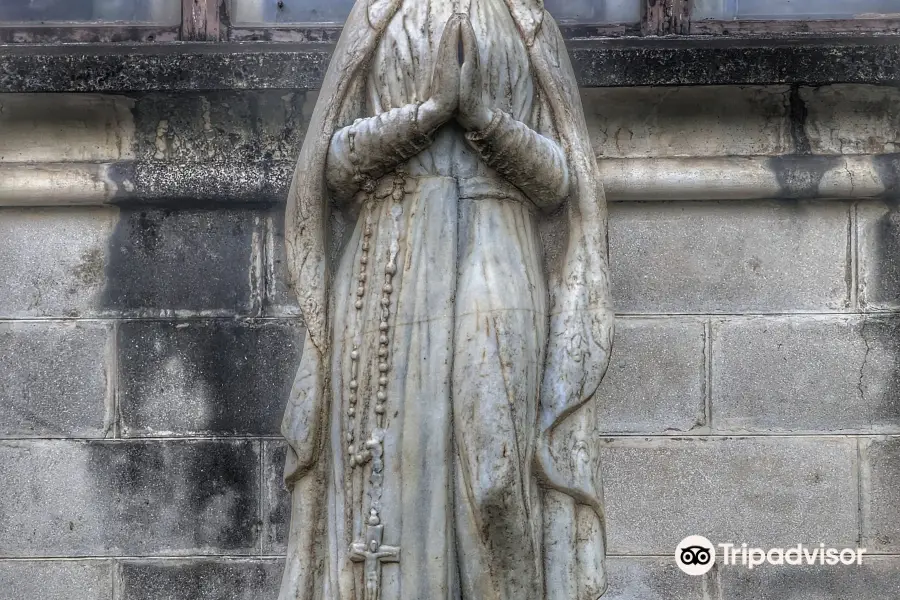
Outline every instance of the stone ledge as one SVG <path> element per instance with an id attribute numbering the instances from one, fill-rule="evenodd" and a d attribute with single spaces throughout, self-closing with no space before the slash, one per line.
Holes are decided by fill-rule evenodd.
<path id="1" fill-rule="evenodd" d="M 599 162 L 608 201 L 628 201 L 806 199 L 838 199 L 893 198 L 900 190 L 900 155 L 896 154 L 834 156 L 802 155 L 730 157 L 601 158 Z M 0 206 L 59 206 L 130 205 L 201 206 L 210 204 L 267 205 L 284 203 L 295 166 L 290 160 L 193 162 L 124 160 L 104 162 L 0 163 Z"/>
<path id="2" fill-rule="evenodd" d="M 69 92 L 196 91 L 223 89 L 318 89 L 334 46 L 330 44 L 301 44 L 261 42 L 211 44 L 170 42 L 137 44 L 0 45 L 0 92 Z M 568 46 L 582 87 L 785 84 L 822 85 L 837 83 L 897 84 L 900 80 L 900 37 L 891 34 L 860 37 L 741 39 L 716 39 L 693 37 L 656 39 L 628 38 L 571 41 Z"/>

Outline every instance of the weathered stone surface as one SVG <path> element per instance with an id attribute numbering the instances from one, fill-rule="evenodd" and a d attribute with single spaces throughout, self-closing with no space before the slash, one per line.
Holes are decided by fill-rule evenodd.
<path id="1" fill-rule="evenodd" d="M 0 596 L 5 599 L 34 600 L 109 600 L 113 597 L 112 565 L 110 560 L 90 560 L 70 561 L 48 560 L 35 561 L 25 560 L 0 560 Z"/>
<path id="2" fill-rule="evenodd" d="M 720 569 L 723 598 L 733 600 L 881 600 L 900 597 L 900 559 L 893 557 L 876 557 L 864 555 L 862 566 L 768 566 L 751 570 L 741 567 L 724 567 Z"/>
<path id="3" fill-rule="evenodd" d="M 273 600 L 277 599 L 283 561 L 278 559 L 234 560 L 127 560 L 120 563 L 117 574 L 120 579 L 117 600 Z"/>
<path id="4" fill-rule="evenodd" d="M 202 93 L 147 93 L 133 96 L 134 105 L 135 153 L 137 159 L 188 163 L 231 160 L 245 162 L 296 160 L 317 95 L 313 92 L 286 90 L 261 90 L 249 92 L 227 91 Z"/>
<path id="5" fill-rule="evenodd" d="M 887 433 L 900 430 L 900 320 L 889 317 L 834 317 L 736 318 L 713 322 L 712 369 L 712 394 L 713 430 L 729 432 L 834 432 Z"/>
<path id="6" fill-rule="evenodd" d="M 856 472 L 856 445 L 853 439 L 773 438 L 622 438 L 606 442 L 603 457 L 604 492 L 607 514 L 609 551 L 613 554 L 655 554 L 669 556 L 679 541 L 690 535 L 704 535 L 716 543 L 727 541 L 773 547 L 819 542 L 836 545 L 855 545 L 858 534 L 858 494 Z"/>
<path id="7" fill-rule="evenodd" d="M 134 321 L 120 324 L 118 331 L 118 366 L 119 400 L 122 434 L 126 436 L 191 435 L 279 435 L 282 416 L 299 360 L 304 330 L 295 323 L 279 321 L 190 320 L 182 322 L 160 321 Z"/>
<path id="8" fill-rule="evenodd" d="M 109 262 L 107 241 L 115 225 L 117 210 L 105 208 L 63 209 L 6 209 L 0 219 L 0 318 L 22 318 L 56 316 L 86 316 L 96 313 L 105 281 L 104 274 Z"/>
<path id="9" fill-rule="evenodd" d="M 860 203 L 858 207 L 859 283 L 859 300 L 861 308 L 872 310 L 894 310 L 900 308 L 900 206 L 892 200 L 885 202 L 872 201 Z M 895 194 L 897 179 L 895 179 L 890 194 Z"/>
<path id="10" fill-rule="evenodd" d="M 110 430 L 113 420 L 113 402 L 107 366 L 111 352 L 111 325 L 95 323 L 72 323 L 0 322 L 0 437 L 78 437 L 83 438 L 104 437 Z"/>
<path id="11" fill-rule="evenodd" d="M 263 554 L 284 554 L 287 548 L 288 532 L 291 513 L 291 496 L 284 483 L 283 478 L 287 445 L 281 442 L 264 442 L 263 447 L 263 518 Z"/>
<path id="12" fill-rule="evenodd" d="M 241 160 L 225 162 L 124 161 L 102 165 L 105 186 L 103 196 L 93 191 L 91 198 L 95 201 L 128 207 L 147 206 L 181 209 L 188 207 L 207 207 L 211 205 L 267 207 L 274 203 L 282 203 L 286 197 L 294 166 L 287 161 Z M 71 176 L 69 171 L 64 173 L 43 175 L 46 181 L 52 182 L 63 176 Z"/>
<path id="13" fill-rule="evenodd" d="M 257 444 L 250 441 L 132 442 L 0 441 L 0 524 L 0 555 L 15 557 L 52 556 L 111 556 L 203 554 L 246 554 L 258 549 L 259 459 Z"/>
<path id="14" fill-rule="evenodd" d="M 289 278 L 287 258 L 284 234 L 284 211 L 280 206 L 269 213 L 266 220 L 266 233 L 265 242 L 267 263 L 265 267 L 264 314 L 268 316 L 301 316 L 296 296 L 289 288 Z"/>
<path id="15" fill-rule="evenodd" d="M 193 210 L 175 211 L 151 209 L 122 210 L 119 221 L 109 240 L 109 261 L 106 271 L 106 286 L 103 297 L 103 307 L 107 310 L 139 315 L 166 315 L 195 312 L 207 315 L 252 313 L 258 306 L 261 264 L 260 251 L 260 215 L 250 210 Z"/>
<path id="16" fill-rule="evenodd" d="M 900 48 L 885 35 L 874 39 L 848 38 L 773 39 L 764 41 L 690 39 L 680 40 L 581 40 L 569 42 L 568 47 L 581 86 L 604 87 L 670 85 L 735 85 L 860 83 L 889 84 L 900 81 L 896 65 L 900 62 Z M 48 46 L 40 48 L 8 46 L 0 57 L 0 92 L 115 92 L 149 90 L 294 89 L 317 89 L 321 83 L 333 46 L 320 44 L 302 46 L 264 43 L 213 46 L 179 43 L 175 53 L 166 44 L 78 46 L 76 50 Z"/>
<path id="17" fill-rule="evenodd" d="M 897 553 L 900 549 L 900 520 L 898 514 L 900 503 L 900 437 L 888 437 L 861 442 L 863 465 L 863 509 L 863 543 L 871 552 Z"/>
<path id="18" fill-rule="evenodd" d="M 598 392 L 597 431 L 601 433 L 652 433 L 685 432 L 706 425 L 705 408 L 705 325 L 700 320 L 623 318 L 616 322 L 616 335 L 609 367 Z"/>
<path id="19" fill-rule="evenodd" d="M 849 305 L 848 206 L 842 203 L 817 204 L 801 202 L 708 203 L 614 204 L 610 206 L 610 262 L 617 310 L 626 313 L 710 313 L 824 311 L 845 310 Z"/>
<path id="20" fill-rule="evenodd" d="M 869 85 L 834 85 L 819 87 L 803 87 L 799 92 L 807 114 L 805 129 L 812 153 L 829 154 L 876 154 L 895 153 L 899 151 L 900 115 L 896 110 L 900 97 L 900 91 L 893 87 Z"/>
<path id="21" fill-rule="evenodd" d="M 134 124 L 131 111 L 134 102 L 125 97 L 112 95 L 77 94 L 8 94 L 0 97 L 0 129 L 4 132 L 0 139 L 0 162 L 114 161 L 133 158 Z"/>
<path id="22" fill-rule="evenodd" d="M 699 577 L 687 576 L 677 567 L 674 558 L 640 557 L 611 557 L 607 560 L 609 587 L 607 593 L 603 596 L 603 600 L 705 600 L 718 597 L 713 593 L 717 588 L 715 569 L 706 575 Z"/>
<path id="23" fill-rule="evenodd" d="M 788 114 L 788 88 L 783 86 L 768 87 L 730 87 L 628 88 L 584 89 L 582 94 L 593 145 L 599 157 L 620 158 L 639 158 L 675 156 L 745 156 L 793 153 Z"/>

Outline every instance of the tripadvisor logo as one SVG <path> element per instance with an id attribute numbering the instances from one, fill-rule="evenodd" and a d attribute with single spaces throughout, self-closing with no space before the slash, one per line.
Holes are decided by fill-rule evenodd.
<path id="1" fill-rule="evenodd" d="M 681 570 L 690 575 L 697 576 L 702 575 L 711 570 L 715 563 L 716 557 L 716 553 L 714 545 L 706 537 L 693 535 L 686 538 L 679 543 L 676 549 L 675 556 L 677 564 Z"/>
<path id="2" fill-rule="evenodd" d="M 696 535 L 687 537 L 678 544 L 675 553 L 676 563 L 681 570 L 690 575 L 699 576 L 709 572 L 717 561 L 717 555 L 721 558 L 720 563 L 725 566 L 742 566 L 751 570 L 764 564 L 796 566 L 807 565 L 825 565 L 830 566 L 847 565 L 861 565 L 865 549 L 846 549 L 826 548 L 825 544 L 811 547 L 801 544 L 788 548 L 774 548 L 767 551 L 760 548 L 751 548 L 746 544 L 721 543 L 715 546 L 708 538 Z"/>

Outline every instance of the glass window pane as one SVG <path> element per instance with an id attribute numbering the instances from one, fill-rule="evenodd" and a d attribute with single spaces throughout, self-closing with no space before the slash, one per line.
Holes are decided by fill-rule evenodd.
<path id="1" fill-rule="evenodd" d="M 694 19 L 734 19 L 736 12 L 736 0 L 694 0 L 694 7 L 692 15 Z"/>
<path id="2" fill-rule="evenodd" d="M 895 13 L 900 12 L 900 0 L 738 0 L 737 18 L 784 18 L 788 19 L 805 18 L 850 18 L 867 13 Z"/>
<path id="3" fill-rule="evenodd" d="M 164 25 L 178 25 L 181 20 L 181 0 L 0 0 L 0 22 L 14 22 L 34 24 L 45 22 L 55 23 L 62 22 L 115 22 L 148 23 Z"/>
<path id="4" fill-rule="evenodd" d="M 545 0 L 545 5 L 548 11 L 561 23 L 636 23 L 640 21 L 641 9 L 640 0 Z"/>
<path id="5" fill-rule="evenodd" d="M 293 23 L 343 23 L 355 0 L 273 0 L 232 0 L 232 14 L 237 25 Z M 561 22 L 572 23 L 636 23 L 640 21 L 640 0 L 545 0 L 547 9 Z"/>
<path id="6" fill-rule="evenodd" d="M 694 18 L 731 19 L 807 19 L 852 18 L 868 14 L 885 14 L 900 13 L 900 0 L 695 0 Z"/>
<path id="7" fill-rule="evenodd" d="M 280 0 L 232 0 L 232 11 L 235 23 L 241 25 L 264 24 L 297 23 L 343 23 L 353 7 L 355 0 Z"/>

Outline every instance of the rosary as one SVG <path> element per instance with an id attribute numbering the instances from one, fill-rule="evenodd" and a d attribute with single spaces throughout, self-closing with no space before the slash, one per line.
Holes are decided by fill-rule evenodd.
<path id="1" fill-rule="evenodd" d="M 359 403 L 360 383 L 359 376 L 360 368 L 364 299 L 367 293 L 368 269 L 373 231 L 373 214 L 376 201 L 376 183 L 368 178 L 363 185 L 366 196 L 365 209 L 366 213 L 361 245 L 360 270 L 356 292 L 355 308 L 357 312 L 357 325 L 350 357 L 351 363 L 348 399 L 346 435 L 348 462 L 351 470 L 372 462 L 371 489 L 372 504 L 370 520 L 377 519 L 380 511 L 384 466 L 383 457 L 384 427 L 388 396 L 387 390 L 390 365 L 389 326 L 391 298 L 393 291 L 393 278 L 397 271 L 396 257 L 399 249 L 397 239 L 392 240 L 388 261 L 385 266 L 380 302 L 379 341 L 377 352 L 377 367 L 378 375 L 374 409 L 375 417 L 375 426 L 368 437 L 360 431 L 361 444 L 356 444 L 356 420 Z M 396 212 L 404 197 L 406 179 L 405 173 L 399 171 L 394 175 L 391 196 Z"/>

